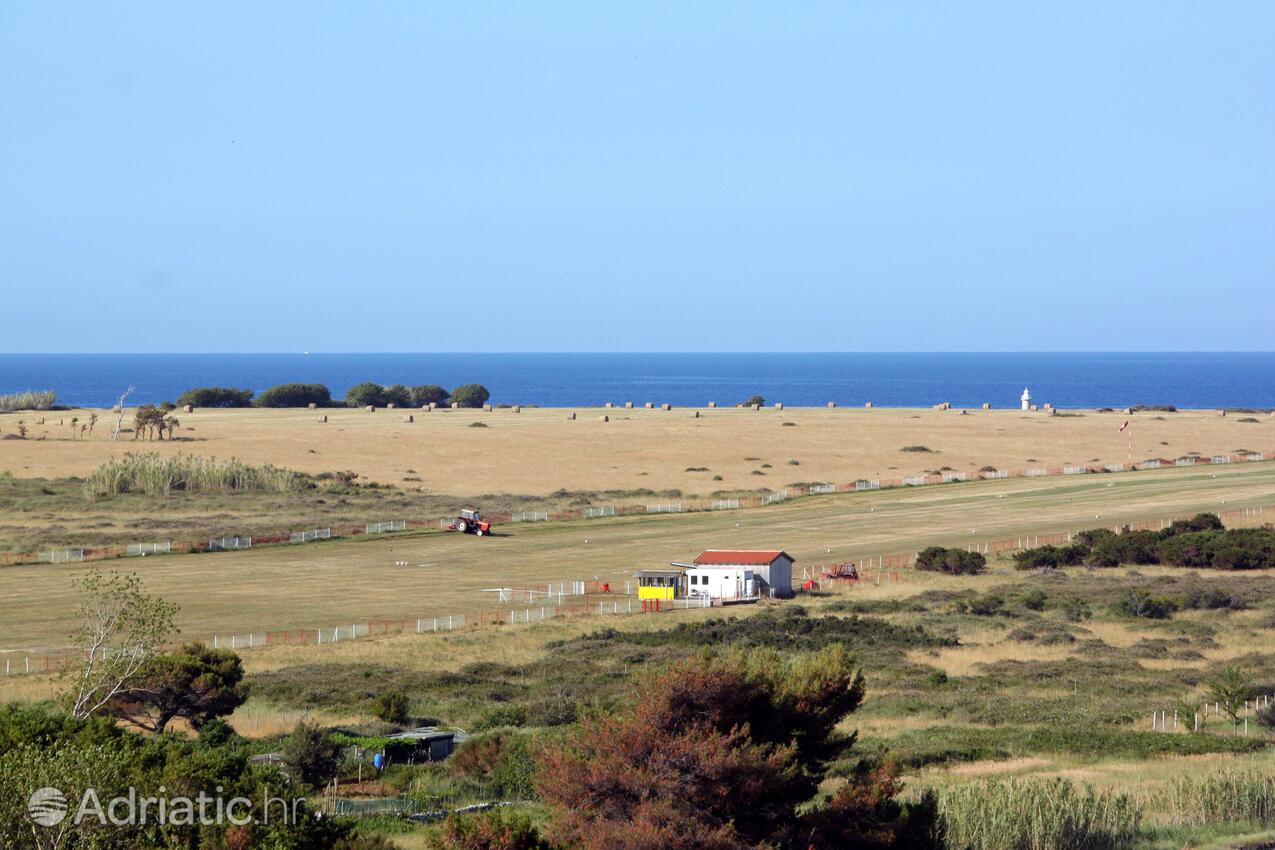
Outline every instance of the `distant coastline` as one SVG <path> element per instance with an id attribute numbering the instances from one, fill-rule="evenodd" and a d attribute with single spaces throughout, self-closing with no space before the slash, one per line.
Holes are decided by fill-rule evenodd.
<path id="1" fill-rule="evenodd" d="M 702 407 L 711 401 L 729 408 L 756 395 L 792 407 L 824 407 L 830 400 L 844 407 L 926 408 L 945 401 L 959 408 L 1017 408 L 1022 390 L 1029 387 L 1034 401 L 1061 409 L 1169 405 L 1183 409 L 1248 408 L 1259 410 L 1275 408 L 1275 352 L 1254 353 L 983 353 L 581 354 L 0 354 L 0 394 L 53 389 L 61 406 L 109 407 L 129 385 L 136 387 L 129 403 L 173 402 L 186 390 L 207 385 L 261 390 L 285 382 L 323 383 L 337 399 L 358 382 L 456 385 L 475 382 L 489 387 L 493 404 L 583 407 L 630 402 Z"/>

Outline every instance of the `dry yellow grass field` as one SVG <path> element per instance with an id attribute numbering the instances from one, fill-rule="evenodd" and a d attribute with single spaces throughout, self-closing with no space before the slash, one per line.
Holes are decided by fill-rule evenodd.
<path id="1" fill-rule="evenodd" d="M 0 440 L 0 468 L 20 478 L 83 476 L 110 456 L 137 449 L 193 453 L 289 467 L 312 473 L 350 469 L 373 481 L 398 484 L 458 495 L 493 493 L 547 494 L 557 490 L 680 490 L 689 495 L 817 481 L 848 482 L 860 478 L 896 478 L 941 469 L 1053 467 L 1097 461 L 1125 462 L 1127 436 L 1118 431 L 1125 414 L 1070 411 L 1058 416 L 1014 410 L 848 409 L 705 409 L 643 410 L 562 409 L 407 411 L 338 410 L 202 410 L 177 414 L 181 422 L 175 443 L 134 441 L 130 433 L 111 443 L 111 413 L 102 410 L 93 436 L 83 441 L 70 439 L 70 418 L 86 419 L 90 411 L 0 414 L 0 436 L 15 433 L 19 418 L 28 424 L 31 440 Z M 1275 449 L 1275 417 L 1195 412 L 1133 414 L 1134 459 Z M 903 452 L 903 447 L 920 445 L 933 452 Z"/>

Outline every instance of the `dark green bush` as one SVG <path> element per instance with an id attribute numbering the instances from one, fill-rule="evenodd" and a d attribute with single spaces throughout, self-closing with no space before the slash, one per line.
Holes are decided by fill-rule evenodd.
<path id="1" fill-rule="evenodd" d="M 1178 520 L 1162 531 L 1128 531 L 1118 534 L 1108 529 L 1094 529 L 1078 533 L 1072 545 L 1063 547 L 1043 546 L 1015 553 L 1013 558 L 1018 569 L 1054 568 L 1062 565 L 1082 562 L 1091 566 L 1112 567 L 1124 564 L 1166 564 L 1185 567 L 1236 570 L 1275 568 L 1275 528 L 1264 526 L 1259 528 L 1223 529 L 1219 518 L 1213 514 L 1203 513 L 1186 520 Z"/>
<path id="2" fill-rule="evenodd" d="M 1022 550 L 1013 554 L 1016 569 L 1022 570 L 1041 569 L 1054 569 L 1064 566 L 1074 566 L 1083 563 L 1087 551 L 1081 547 L 1072 545 L 1064 546 L 1045 545 L 1031 549 Z"/>
<path id="3" fill-rule="evenodd" d="M 259 407 L 276 408 L 305 407 L 312 403 L 322 407 L 331 403 L 331 393 L 325 385 L 317 384 L 288 383 L 275 386 L 264 391 L 256 398 L 255 405 Z"/>
<path id="4" fill-rule="evenodd" d="M 1151 565 L 1160 563 L 1158 551 L 1160 540 L 1159 533 L 1151 531 L 1131 531 L 1119 535 L 1115 534 L 1103 539 L 1093 546 L 1086 560 L 1089 565 L 1101 567 L 1112 567 L 1124 564 Z"/>
<path id="5" fill-rule="evenodd" d="M 384 400 L 387 405 L 392 404 L 397 407 L 404 408 L 413 406 L 411 390 L 402 384 L 395 384 L 385 388 L 384 393 Z"/>
<path id="6" fill-rule="evenodd" d="M 1048 597 L 1044 591 L 1039 589 L 1032 589 L 1027 592 L 1021 600 L 1024 607 L 1028 608 L 1029 610 L 1040 611 L 1044 610 Z"/>
<path id="7" fill-rule="evenodd" d="M 527 723 L 527 711 L 525 707 L 509 703 L 497 703 L 487 710 L 474 726 L 475 731 L 480 731 L 511 727 L 521 727 Z"/>
<path id="8" fill-rule="evenodd" d="M 1172 600 L 1165 597 L 1156 597 L 1140 590 L 1131 590 L 1121 597 L 1113 606 L 1113 611 L 1120 615 L 1138 618 L 1157 619 L 1168 619 L 1177 609 L 1177 604 Z"/>
<path id="9" fill-rule="evenodd" d="M 1271 703 L 1266 705 L 1257 711 L 1256 719 L 1259 724 L 1269 729 L 1275 730 L 1275 703 Z"/>
<path id="10" fill-rule="evenodd" d="M 993 616 L 1002 612 L 1006 600 L 998 594 L 988 593 L 968 600 L 962 599 L 957 602 L 958 610 L 978 616 Z"/>
<path id="11" fill-rule="evenodd" d="M 335 775 L 340 757 L 340 745 L 333 741 L 325 731 L 302 721 L 295 728 L 285 743 L 283 757 L 291 775 L 298 780 L 313 787 L 321 787 Z"/>
<path id="12" fill-rule="evenodd" d="M 1060 607 L 1065 619 L 1070 622 L 1079 622 L 1092 617 L 1092 612 L 1086 603 L 1082 600 L 1076 597 L 1069 597 L 1063 601 Z"/>
<path id="13" fill-rule="evenodd" d="M 1189 532 L 1212 531 L 1220 531 L 1225 529 L 1221 519 L 1214 513 L 1200 513 L 1189 519 L 1173 521 L 1168 528 L 1161 532 L 1162 537 L 1169 537 Z"/>
<path id="14" fill-rule="evenodd" d="M 411 405 L 415 407 L 423 407 L 431 403 L 438 405 L 446 404 L 450 396 L 450 392 L 438 385 L 418 385 L 410 388 Z"/>
<path id="15" fill-rule="evenodd" d="M 1176 534 L 1161 541 L 1158 547 L 1159 556 L 1162 563 L 1176 566 L 1191 567 L 1211 567 L 1213 553 L 1220 533 L 1215 531 L 1196 531 Z"/>
<path id="16" fill-rule="evenodd" d="M 1184 598 L 1184 607 L 1192 609 L 1217 610 L 1221 609 L 1232 610 L 1242 610 L 1248 607 L 1243 598 L 1233 593 L 1229 593 L 1214 587 L 1192 587 L 1187 592 Z"/>
<path id="17" fill-rule="evenodd" d="M 386 403 L 386 395 L 385 388 L 375 382 L 362 382 L 349 388 L 345 397 L 345 403 L 351 407 L 361 407 L 370 406 L 383 407 Z"/>
<path id="18" fill-rule="evenodd" d="M 485 387 L 479 384 L 466 384 L 454 389 L 450 395 L 450 400 L 463 408 L 480 408 L 490 399 L 490 393 Z"/>
<path id="19" fill-rule="evenodd" d="M 214 387 L 190 389 L 181 395 L 175 403 L 179 406 L 192 405 L 196 407 L 215 408 L 226 408 L 247 407 L 251 406 L 254 393 L 251 389 L 241 389 Z"/>
<path id="20" fill-rule="evenodd" d="M 977 575 L 985 570 L 986 560 L 982 554 L 975 552 L 968 552 L 962 549 L 931 546 L 918 553 L 916 564 L 917 569 L 928 571 L 943 572 L 952 575 Z"/>
<path id="21" fill-rule="evenodd" d="M 373 704 L 373 712 L 375 716 L 386 722 L 400 724 L 407 723 L 409 719 L 409 700 L 406 694 L 400 691 L 387 691 L 377 696 Z"/>

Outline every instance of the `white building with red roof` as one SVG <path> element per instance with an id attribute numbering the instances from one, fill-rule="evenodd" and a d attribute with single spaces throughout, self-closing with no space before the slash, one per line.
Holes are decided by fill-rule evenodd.
<path id="1" fill-rule="evenodd" d="M 706 550 L 690 564 L 678 565 L 686 569 L 688 594 L 692 596 L 705 596 L 726 601 L 770 596 L 782 598 L 792 597 L 792 567 L 795 560 L 783 550 Z"/>

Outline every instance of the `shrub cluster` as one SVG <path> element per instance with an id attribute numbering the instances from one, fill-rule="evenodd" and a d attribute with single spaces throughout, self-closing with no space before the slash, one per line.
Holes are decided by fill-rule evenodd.
<path id="1" fill-rule="evenodd" d="M 467 408 L 480 407 L 488 401 L 490 394 L 486 388 L 478 384 L 463 385 L 450 392 L 439 385 L 421 385 L 409 387 L 402 384 L 384 386 L 374 382 L 363 382 L 350 387 L 345 397 L 345 403 L 352 407 L 376 406 L 383 407 L 392 404 L 398 407 L 423 407 L 431 404 L 444 405 L 451 401 Z"/>
<path id="2" fill-rule="evenodd" d="M 1236 569 L 1261 569 L 1275 566 L 1275 529 L 1268 525 L 1260 528 L 1225 529 L 1217 515 L 1202 513 L 1188 520 L 1175 521 L 1170 527 L 1159 531 L 1126 531 L 1118 533 L 1109 529 L 1094 529 L 1079 533 L 1072 544 L 1064 546 L 1043 546 L 1018 552 L 1013 557 L 1018 569 L 1050 569 L 1067 566 L 1084 565 L 1098 567 L 1114 567 L 1122 564 L 1145 565 L 1161 564 L 1197 568 Z"/>
<path id="3" fill-rule="evenodd" d="M 104 808 L 115 797 L 150 797 L 210 795 L 245 798 L 254 803 L 297 783 L 302 774 L 290 760 L 284 773 L 275 765 L 253 763 L 254 746 L 219 719 L 204 725 L 197 737 L 158 735 L 144 738 L 125 730 L 106 717 L 78 720 L 45 705 L 23 706 L 11 703 L 0 708 L 0 831 L 7 847 L 133 848 L 137 849 L 267 847 L 294 850 L 335 847 L 362 850 L 387 846 L 356 837 L 353 821 L 321 816 L 297 794 L 295 816 L 262 818 L 262 810 L 254 804 L 252 827 L 235 826 L 212 818 L 169 818 L 162 828 L 154 824 L 155 809 L 151 809 L 145 826 L 114 819 L 99 821 L 92 815 L 76 822 L 69 815 L 57 831 L 37 832 L 28 815 L 26 789 L 48 784 L 65 793 L 73 811 L 91 789 Z M 289 742 L 288 755 L 298 750 Z M 326 778 L 321 770 L 314 778 Z"/>
<path id="4" fill-rule="evenodd" d="M 916 568 L 921 570 L 943 572 L 953 575 L 976 575 L 982 572 L 986 565 L 986 559 L 981 553 L 969 552 L 961 549 L 932 546 L 921 551 L 917 556 Z"/>
<path id="5" fill-rule="evenodd" d="M 275 408 L 305 407 L 312 403 L 323 407 L 331 402 L 330 392 L 326 386 L 319 384 L 288 383 L 274 386 L 261 393 L 256 399 L 255 406 Z"/>
<path id="6" fill-rule="evenodd" d="M 177 399 L 176 406 L 191 405 L 195 407 L 214 408 L 239 408 L 251 406 L 254 393 L 252 389 L 241 389 L 218 387 L 194 388 L 185 392 Z"/>

